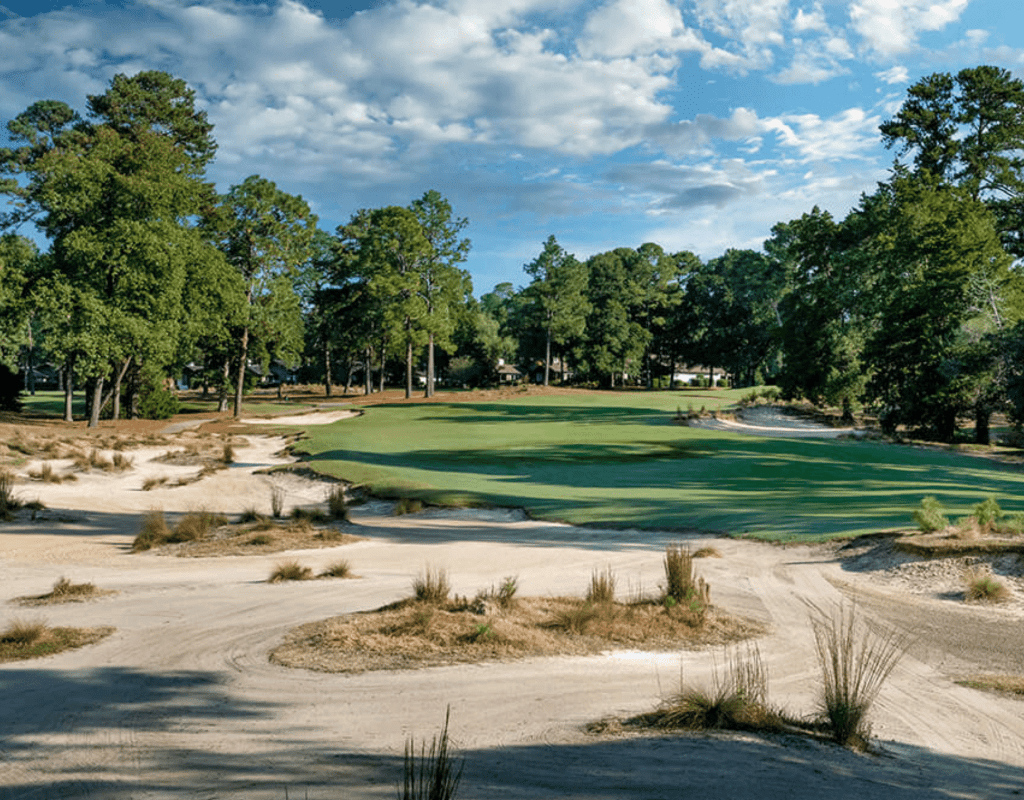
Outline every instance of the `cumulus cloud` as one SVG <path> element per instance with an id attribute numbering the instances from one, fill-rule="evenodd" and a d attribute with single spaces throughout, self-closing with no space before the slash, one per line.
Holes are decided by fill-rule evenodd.
<path id="1" fill-rule="evenodd" d="M 908 71 L 905 67 L 897 65 L 887 70 L 874 73 L 875 77 L 886 83 L 891 85 L 909 83 L 909 77 Z"/>
<path id="2" fill-rule="evenodd" d="M 814 114 L 787 115 L 763 120 L 764 128 L 775 133 L 779 144 L 794 150 L 803 161 L 835 161 L 866 158 L 878 143 L 878 127 L 881 122 L 880 116 L 870 115 L 861 108 L 850 108 L 826 120 Z"/>
<path id="3" fill-rule="evenodd" d="M 659 51 L 706 51 L 711 48 L 697 33 L 685 27 L 680 10 L 664 0 L 613 0 L 596 10 L 587 18 L 582 35 L 577 41 L 577 48 L 583 56 L 621 57 L 650 54 Z"/>
<path id="4" fill-rule="evenodd" d="M 850 6 L 850 19 L 855 30 L 860 34 L 868 48 L 883 56 L 888 56 L 907 52 L 916 44 L 919 33 L 926 31 L 937 31 L 956 21 L 967 6 L 970 0 L 856 0 Z"/>

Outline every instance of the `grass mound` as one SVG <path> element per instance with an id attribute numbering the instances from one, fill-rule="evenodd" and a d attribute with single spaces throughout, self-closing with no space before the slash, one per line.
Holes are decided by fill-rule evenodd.
<path id="1" fill-rule="evenodd" d="M 996 603 L 1006 601 L 1011 594 L 1005 584 L 993 576 L 987 569 L 974 568 L 968 570 L 965 574 L 965 601 L 972 602 Z"/>
<path id="2" fill-rule="evenodd" d="M 72 602 L 81 602 L 111 593 L 112 592 L 100 590 L 92 582 L 74 583 L 67 578 L 62 576 L 54 583 L 50 592 L 41 595 L 17 598 L 17 601 L 23 605 L 47 605 Z"/>
<path id="3" fill-rule="evenodd" d="M 313 575 L 312 569 L 302 565 L 297 561 L 292 560 L 277 564 L 266 581 L 270 583 L 278 583 L 292 581 L 302 581 L 312 579 Z"/>
<path id="4" fill-rule="evenodd" d="M 80 647 L 100 641 L 115 630 L 111 627 L 89 628 L 49 627 L 43 620 L 13 620 L 0 634 L 0 663 L 41 657 Z"/>
<path id="5" fill-rule="evenodd" d="M 617 647 L 653 650 L 729 643 L 762 632 L 761 626 L 727 615 L 708 606 L 695 613 L 684 603 L 666 603 L 659 598 L 635 598 L 627 602 L 608 601 L 597 603 L 578 597 L 518 597 L 518 578 L 506 578 L 499 587 L 483 590 L 473 598 L 453 596 L 447 571 L 429 567 L 414 580 L 412 596 L 374 611 L 328 619 L 296 628 L 272 654 L 272 660 L 283 665 L 329 672 L 357 672 L 386 669 L 403 669 L 488 660 L 509 660 L 532 656 L 593 654 Z"/>

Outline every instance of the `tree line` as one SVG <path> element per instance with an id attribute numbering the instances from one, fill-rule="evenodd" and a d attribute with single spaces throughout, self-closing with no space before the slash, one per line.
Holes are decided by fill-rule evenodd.
<path id="1" fill-rule="evenodd" d="M 1024 254 L 1024 86 L 1004 69 L 982 66 L 952 75 L 936 73 L 911 86 L 901 109 L 881 126 L 882 141 L 897 152 L 890 178 L 840 220 L 817 208 L 774 227 L 762 250 L 732 250 L 710 260 L 647 243 L 578 259 L 550 236 L 524 270 L 525 286 L 502 283 L 476 300 L 464 263 L 471 247 L 464 219 L 433 189 L 408 205 L 359 210 L 332 232 L 322 231 L 305 201 L 254 175 L 220 196 L 205 175 L 216 149 L 211 126 L 185 82 L 159 71 L 115 76 L 105 94 L 87 97 L 85 117 L 59 101 L 39 101 L 6 125 L 14 146 L 0 150 L 0 189 L 12 200 L 0 226 L 0 361 L 28 368 L 45 357 L 66 373 L 66 416 L 70 418 L 73 386 L 85 387 L 91 425 L 104 413 L 137 415 L 143 401 L 186 364 L 201 364 L 200 383 L 238 416 L 254 365 L 301 365 L 302 380 L 370 392 L 394 383 L 431 396 L 440 377 L 460 387 L 492 384 L 501 361 L 539 369 L 543 383 L 566 380 L 611 388 L 627 385 L 672 388 L 679 365 L 702 365 L 711 381 L 727 376 L 740 386 L 773 381 L 788 395 L 853 410 L 860 403 L 876 408 L 887 431 L 904 425 L 948 441 L 964 418 L 974 418 L 978 441 L 987 441 L 990 415 L 1005 410 L 1016 421 L 1024 419 L 1024 293 L 1015 261 Z M 33 223 L 49 244 L 44 253 L 16 231 Z"/>

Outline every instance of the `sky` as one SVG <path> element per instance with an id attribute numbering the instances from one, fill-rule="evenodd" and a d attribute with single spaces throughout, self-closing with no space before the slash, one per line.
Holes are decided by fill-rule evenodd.
<path id="1" fill-rule="evenodd" d="M 219 153 L 207 173 L 222 192 L 255 173 L 306 199 L 330 232 L 359 209 L 408 204 L 432 188 L 447 197 L 473 244 L 467 263 L 477 297 L 501 282 L 527 284 L 522 265 L 535 259 L 549 234 L 580 259 L 612 248 L 654 242 L 671 252 L 689 250 L 708 260 L 734 247 L 759 249 L 774 225 L 819 207 L 841 219 L 888 174 L 895 154 L 881 145 L 877 126 L 898 111 L 908 86 L 929 74 L 993 63 L 1024 78 L 1024 3 L 1008 0 L 362 0 L 30 0 L 0 0 L 0 119 L 4 124 L 38 99 L 58 99 L 84 113 L 86 95 L 103 93 L 114 75 L 158 68 L 186 80 L 214 126 Z"/>

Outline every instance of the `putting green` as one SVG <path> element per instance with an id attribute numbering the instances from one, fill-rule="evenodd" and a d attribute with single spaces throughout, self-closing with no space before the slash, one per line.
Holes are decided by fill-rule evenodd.
<path id="1" fill-rule="evenodd" d="M 536 517 L 572 523 L 648 529 L 690 529 L 775 539 L 829 538 L 912 526 L 911 513 L 924 495 L 936 495 L 954 515 L 965 514 L 984 497 L 995 494 L 1006 511 L 1024 509 L 1024 477 L 1018 469 L 953 452 L 861 441 L 764 438 L 681 426 L 672 422 L 675 410 L 690 404 L 712 408 L 735 401 L 742 391 L 706 393 L 585 393 L 555 396 L 524 396 L 498 401 L 368 406 L 362 416 L 323 426 L 310 426 L 297 448 L 317 471 L 370 487 L 376 494 L 410 496 L 437 503 L 477 503 L 523 508 Z"/>

